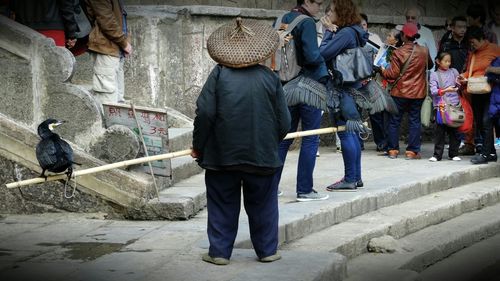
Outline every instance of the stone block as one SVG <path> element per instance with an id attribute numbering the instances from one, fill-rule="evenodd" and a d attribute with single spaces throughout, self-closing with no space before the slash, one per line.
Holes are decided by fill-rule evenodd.
<path id="1" fill-rule="evenodd" d="M 5 66 L 16 66 L 14 67 L 0 67 L 0 76 L 2 87 L 0 87 L 0 96 L 2 97 L 2 101 L 0 104 L 0 112 L 14 119 L 17 119 L 29 125 L 32 121 L 34 116 L 33 103 L 33 87 L 32 66 L 29 61 L 19 56 L 4 49 L 0 48 L 0 65 Z"/>
<path id="2" fill-rule="evenodd" d="M 66 124 L 58 128 L 58 132 L 62 137 L 80 145 L 84 148 L 88 146 L 91 141 L 99 136 L 103 134 L 102 121 L 99 106 L 96 102 L 95 98 L 87 91 L 81 87 L 65 83 L 63 84 L 57 84 L 49 86 L 46 96 L 42 105 L 42 121 L 48 118 L 53 118 L 67 121 Z"/>
<path id="3" fill-rule="evenodd" d="M 126 126 L 120 125 L 114 125 L 106 129 L 105 133 L 94 143 L 89 152 L 96 157 L 108 163 L 113 163 L 136 158 L 139 152 L 140 144 L 139 140 L 136 134 Z"/>

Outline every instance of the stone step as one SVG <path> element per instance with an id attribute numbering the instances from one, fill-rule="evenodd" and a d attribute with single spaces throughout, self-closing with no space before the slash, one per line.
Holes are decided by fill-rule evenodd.
<path id="1" fill-rule="evenodd" d="M 359 281 L 370 280 L 374 281 L 391 280 L 421 280 L 419 273 L 429 266 L 451 255 L 484 239 L 500 233 L 500 204 L 496 204 L 479 210 L 464 214 L 452 219 L 436 225 L 431 226 L 402 238 L 397 241 L 398 245 L 403 245 L 406 250 L 399 251 L 391 254 L 378 254 L 370 253 L 359 256 L 353 259 L 348 262 L 348 277 L 345 281 Z M 458 269 L 449 267 L 449 271 Z M 457 280 L 455 279 L 438 279 L 441 280 Z M 469 259 L 474 259 L 474 257 L 469 257 Z M 396 275 L 398 278 L 394 279 Z"/>
<path id="2" fill-rule="evenodd" d="M 396 205 L 387 207 L 356 217 L 313 234 L 281 247 L 287 250 L 296 250 L 307 249 L 311 251 L 328 251 L 340 253 L 348 258 L 353 258 L 366 252 L 368 243 L 373 238 L 388 235 L 398 239 L 428 227 L 485 207 L 497 204 L 500 200 L 500 178 L 497 177 L 431 194 Z"/>
<path id="3" fill-rule="evenodd" d="M 382 208 L 400 204 L 430 194 L 466 184 L 476 182 L 497 176 L 500 172 L 500 165 L 494 162 L 487 165 L 475 166 L 463 161 L 459 165 L 463 165 L 461 169 L 457 168 L 457 163 L 445 162 L 440 163 L 440 169 L 434 171 L 434 177 L 428 177 L 429 171 L 426 166 L 431 162 L 423 161 L 419 162 L 420 167 L 412 166 L 412 172 L 408 173 L 407 166 L 381 166 L 379 161 L 368 162 L 371 165 L 377 165 L 375 178 L 371 180 L 372 184 L 365 189 L 361 189 L 356 192 L 338 192 L 330 193 L 331 198 L 323 201 L 303 202 L 288 201 L 280 203 L 280 235 L 279 240 L 281 244 L 289 244 L 297 240 L 320 231 L 324 229 L 364 214 L 372 212 Z M 252 247 L 248 231 L 240 231 L 236 240 L 237 247 L 246 248 Z M 240 230 L 248 229 L 247 221 L 244 216 L 240 221 Z M 402 160 L 406 162 L 393 162 L 387 160 L 389 164 L 407 163 L 412 161 Z M 372 156 L 366 156 L 366 162 Z M 329 161 L 329 159 L 323 159 L 317 161 Z M 390 174 L 390 178 L 383 177 Z M 365 184 L 370 180 L 365 180 Z M 288 199 L 279 199 L 283 201 Z"/>

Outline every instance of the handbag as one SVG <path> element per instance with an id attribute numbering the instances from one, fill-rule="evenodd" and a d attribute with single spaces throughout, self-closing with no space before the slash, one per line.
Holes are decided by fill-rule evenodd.
<path id="1" fill-rule="evenodd" d="M 432 98 L 428 95 L 427 94 L 422 104 L 420 115 L 421 119 L 421 124 L 425 127 L 429 127 L 431 123 L 431 118 L 433 109 L 433 105 Z"/>
<path id="2" fill-rule="evenodd" d="M 350 83 L 366 79 L 372 76 L 373 68 L 372 52 L 371 48 L 366 44 L 362 47 L 357 33 L 355 30 L 356 36 L 356 40 L 359 47 L 348 49 L 336 56 L 335 61 L 335 66 L 336 70 L 342 74 L 343 82 Z"/>
<path id="3" fill-rule="evenodd" d="M 487 80 L 486 76 L 477 77 L 473 77 L 471 76 L 475 58 L 475 54 L 472 55 L 471 64 L 469 70 L 469 77 L 467 83 L 467 92 L 471 94 L 483 94 L 490 93 L 492 89 L 490 85 Z"/>
<path id="4" fill-rule="evenodd" d="M 428 93 L 428 77 L 427 72 L 428 66 L 428 62 L 426 59 L 426 95 L 424 100 L 422 104 L 420 115 L 421 119 L 421 124 L 425 127 L 429 127 L 431 124 L 431 120 L 433 108 L 433 103 L 432 98 Z"/>
<path id="5" fill-rule="evenodd" d="M 465 113 L 460 102 L 458 105 L 454 105 L 449 101 L 447 95 L 442 95 L 437 107 L 436 114 L 436 123 L 439 124 L 444 125 L 455 128 L 461 127 L 465 121 Z M 438 79 L 438 87 L 443 89 L 444 85 L 439 72 L 436 72 Z"/>
<path id="6" fill-rule="evenodd" d="M 464 124 L 465 120 L 465 113 L 460 103 L 458 105 L 454 105 L 448 102 L 446 96 L 443 96 L 440 101 L 437 108 L 436 113 L 436 123 L 450 127 L 456 128 L 460 127 Z"/>

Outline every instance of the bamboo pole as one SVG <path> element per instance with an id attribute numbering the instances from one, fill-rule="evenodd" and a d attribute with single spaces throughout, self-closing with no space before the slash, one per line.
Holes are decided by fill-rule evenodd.
<path id="1" fill-rule="evenodd" d="M 81 170 L 73 172 L 73 176 L 76 177 L 95 173 L 128 166 L 148 162 L 168 159 L 190 155 L 192 150 L 188 149 L 175 152 L 133 159 L 109 164 Z M 315 135 L 327 134 L 345 130 L 344 126 L 332 127 L 312 130 L 296 132 L 287 134 L 284 139 L 289 139 Z M 49 176 L 45 179 L 40 177 L 30 179 L 6 184 L 7 188 L 14 188 L 34 184 L 42 183 L 48 181 L 52 181 L 66 179 L 66 174 L 59 174 L 57 175 Z"/>
<path id="2" fill-rule="evenodd" d="M 131 104 L 131 108 L 133 112 L 134 118 L 138 129 L 139 135 L 141 139 L 141 143 L 144 150 L 145 157 L 149 157 L 149 155 L 145 141 L 145 140 L 144 136 L 142 132 L 142 128 L 138 120 L 134 104 L 132 102 Z M 160 201 L 159 192 L 158 186 L 157 185 L 155 176 L 151 161 L 148 161 L 148 165 L 149 169 L 151 175 L 155 190 L 158 201 Z"/>

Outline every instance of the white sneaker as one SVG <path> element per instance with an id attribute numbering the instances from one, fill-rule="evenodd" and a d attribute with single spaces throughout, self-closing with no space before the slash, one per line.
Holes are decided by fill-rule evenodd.
<path id="1" fill-rule="evenodd" d="M 433 156 L 434 157 L 429 158 L 429 161 L 432 162 L 436 162 L 439 160 L 437 158 Z"/>
<path id="2" fill-rule="evenodd" d="M 451 159 L 453 161 L 461 161 L 462 159 L 460 157 L 456 156 Z"/>
<path id="3" fill-rule="evenodd" d="M 279 197 L 283 195 L 285 193 L 281 190 L 278 190 L 277 196 Z"/>

